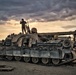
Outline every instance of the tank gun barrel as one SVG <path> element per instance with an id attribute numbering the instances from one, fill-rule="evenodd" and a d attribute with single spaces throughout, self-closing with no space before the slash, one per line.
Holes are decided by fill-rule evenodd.
<path id="1" fill-rule="evenodd" d="M 67 35 L 76 34 L 76 29 L 75 31 L 63 32 L 58 32 L 46 33 L 40 33 L 38 34 L 45 35 Z"/>

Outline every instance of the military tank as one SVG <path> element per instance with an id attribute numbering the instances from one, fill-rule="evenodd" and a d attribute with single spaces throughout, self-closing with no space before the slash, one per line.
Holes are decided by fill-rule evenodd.
<path id="1" fill-rule="evenodd" d="M 32 28 L 31 33 L 29 34 L 21 34 L 23 33 L 16 34 L 12 34 L 7 36 L 5 40 L 2 40 L 1 44 L 0 42 L 0 57 L 5 58 L 9 60 L 11 60 L 15 59 L 16 61 L 20 61 L 22 59 L 27 63 L 31 61 L 36 64 L 40 62 L 40 60 L 43 64 L 47 65 L 46 64 L 52 63 L 53 65 L 57 65 L 66 61 L 73 59 L 73 52 L 72 54 L 73 48 L 73 44 L 70 38 L 69 37 L 63 38 L 58 38 L 58 36 L 56 35 L 52 36 L 54 35 L 51 36 L 50 34 L 50 37 L 45 36 L 47 35 L 42 35 L 37 33 L 37 29 L 36 28 Z"/>

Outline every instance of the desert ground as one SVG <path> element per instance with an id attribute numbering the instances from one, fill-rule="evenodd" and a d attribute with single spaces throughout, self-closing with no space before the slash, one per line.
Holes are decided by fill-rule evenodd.
<path id="1" fill-rule="evenodd" d="M 11 71 L 0 71 L 0 75 L 76 75 L 76 65 L 75 61 L 74 64 L 67 65 L 57 66 L 50 66 L 52 65 L 47 66 L 40 64 L 27 63 L 20 61 L 22 62 L 16 61 L 8 61 L 0 60 L 0 65 L 5 65 L 15 67 L 15 69 Z"/>

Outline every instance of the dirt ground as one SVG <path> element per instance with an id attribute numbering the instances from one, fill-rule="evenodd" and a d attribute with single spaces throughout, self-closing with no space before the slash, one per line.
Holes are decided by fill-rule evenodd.
<path id="1" fill-rule="evenodd" d="M 11 66 L 16 68 L 12 71 L 6 72 L 8 71 L 0 71 L 0 75 L 76 75 L 76 64 L 72 65 L 68 65 L 58 66 L 46 66 L 38 64 L 28 63 L 16 61 L 4 61 L 0 60 L 0 65 L 6 65 Z"/>

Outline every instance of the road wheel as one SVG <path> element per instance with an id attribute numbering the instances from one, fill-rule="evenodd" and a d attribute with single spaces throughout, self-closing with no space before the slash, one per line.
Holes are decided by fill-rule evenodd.
<path id="1" fill-rule="evenodd" d="M 30 63 L 30 57 L 25 57 L 23 58 L 24 62 L 28 63 L 29 61 Z"/>
<path id="2" fill-rule="evenodd" d="M 49 59 L 47 58 L 42 58 L 41 60 L 43 64 L 48 64 L 49 63 Z"/>
<path id="3" fill-rule="evenodd" d="M 59 59 L 52 59 L 51 61 L 53 65 L 58 65 L 59 64 L 61 60 Z"/>
<path id="4" fill-rule="evenodd" d="M 12 56 L 6 56 L 7 59 L 11 61 L 13 58 Z"/>
<path id="5" fill-rule="evenodd" d="M 32 58 L 32 62 L 36 64 L 37 63 L 39 62 L 39 58 Z"/>
<path id="6" fill-rule="evenodd" d="M 20 61 L 21 59 L 21 57 L 20 56 L 16 56 L 14 57 L 16 61 Z"/>

